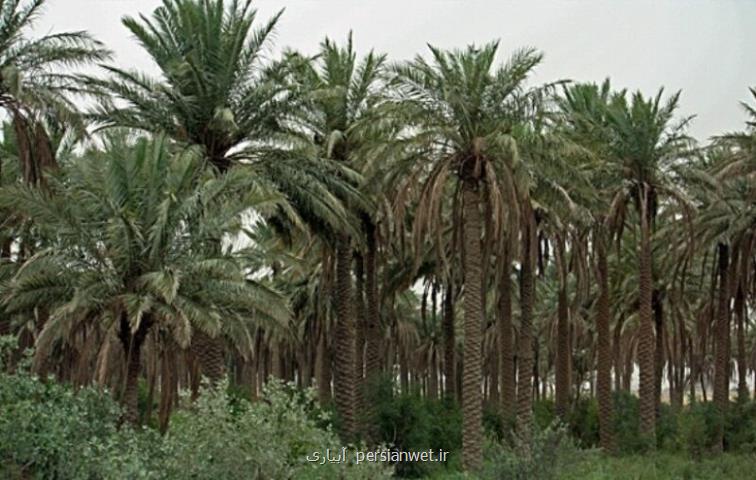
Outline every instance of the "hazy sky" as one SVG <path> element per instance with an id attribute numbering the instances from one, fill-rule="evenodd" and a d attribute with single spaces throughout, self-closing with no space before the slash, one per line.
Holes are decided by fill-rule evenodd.
<path id="1" fill-rule="evenodd" d="M 681 113 L 698 115 L 691 128 L 692 134 L 702 140 L 726 130 L 740 129 L 745 118 L 737 102 L 751 98 L 747 86 L 756 86 L 756 31 L 752 26 L 756 15 L 756 0 L 654 0 L 491 1 L 473 0 L 319 0 L 275 1 L 263 0 L 256 3 L 261 18 L 267 18 L 280 9 L 287 9 L 277 27 L 274 52 L 287 45 L 312 53 L 325 35 L 341 40 L 353 29 L 358 50 L 374 48 L 397 60 L 410 58 L 427 50 L 426 43 L 446 47 L 461 47 L 472 42 L 482 43 L 495 39 L 501 39 L 500 57 L 504 58 L 512 49 L 531 45 L 545 52 L 546 58 L 533 81 L 539 82 L 560 79 L 600 81 L 610 75 L 614 86 L 641 90 L 650 95 L 663 85 L 668 92 L 683 89 Z M 116 63 L 149 71 L 156 69 L 132 40 L 119 20 L 125 15 L 149 14 L 161 0 L 48 0 L 47 12 L 36 28 L 38 32 L 87 29 L 116 52 Z"/>

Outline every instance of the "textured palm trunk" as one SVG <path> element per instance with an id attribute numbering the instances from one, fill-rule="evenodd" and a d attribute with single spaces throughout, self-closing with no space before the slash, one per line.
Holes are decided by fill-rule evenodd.
<path id="1" fill-rule="evenodd" d="M 599 414 L 599 423 L 600 445 L 607 453 L 615 450 L 613 426 L 613 411 L 611 381 L 611 367 L 612 359 L 610 331 L 609 325 L 611 316 L 610 307 L 609 276 L 607 261 L 606 248 L 602 238 L 598 238 L 596 242 L 597 250 L 597 266 L 599 286 L 599 296 L 597 300 L 596 321 L 598 350 L 597 371 L 597 390 Z"/>
<path id="2" fill-rule="evenodd" d="M 400 380 L 401 390 L 403 394 L 408 394 L 410 390 L 410 374 L 408 354 L 406 345 L 400 345 L 398 349 Z"/>
<path id="3" fill-rule="evenodd" d="M 661 408 L 661 397 L 663 370 L 665 360 L 664 355 L 664 318 L 663 303 L 660 291 L 655 289 L 652 297 L 655 331 L 655 351 L 654 355 L 655 375 L 655 415 L 658 422 Z"/>
<path id="4" fill-rule="evenodd" d="M 456 392 L 456 368 L 455 337 L 453 290 L 451 284 L 447 284 L 444 296 L 443 317 L 444 351 L 444 363 L 445 393 L 448 398 L 455 398 Z"/>
<path id="5" fill-rule="evenodd" d="M 322 326 L 318 338 L 318 342 L 316 351 L 315 368 L 315 372 L 318 390 L 318 396 L 321 406 L 330 403 L 332 397 L 331 384 L 331 363 L 325 331 L 325 327 Z"/>
<path id="6" fill-rule="evenodd" d="M 377 247 L 375 226 L 369 222 L 367 228 L 367 247 L 365 255 L 365 291 L 367 307 L 366 344 L 366 355 L 365 376 L 368 382 L 374 382 L 381 372 L 381 359 L 380 352 L 382 335 L 380 325 L 380 311 L 377 272 Z"/>
<path id="7" fill-rule="evenodd" d="M 355 392 L 355 412 L 357 415 L 358 426 L 359 430 L 363 431 L 365 419 L 364 415 L 360 415 L 356 412 L 363 412 L 365 408 L 364 391 L 364 358 L 366 337 L 367 319 L 367 309 L 365 299 L 364 270 L 364 261 L 361 255 L 355 253 L 354 257 L 355 267 L 356 291 L 355 291 L 357 314 L 355 325 Z"/>
<path id="8" fill-rule="evenodd" d="M 174 400 L 174 396 L 177 392 L 177 374 L 176 365 L 177 361 L 175 347 L 173 342 L 167 342 L 162 351 L 161 366 L 160 394 L 158 415 L 159 421 L 159 431 L 163 434 L 167 431 Z"/>
<path id="9" fill-rule="evenodd" d="M 721 451 L 723 447 L 724 427 L 724 417 L 729 401 L 729 378 L 727 367 L 729 360 L 729 333 L 730 328 L 728 307 L 729 295 L 728 283 L 729 271 L 729 245 L 719 243 L 718 249 L 718 275 L 719 279 L 718 290 L 717 313 L 715 336 L 716 343 L 715 354 L 714 386 L 713 397 L 714 404 L 719 411 L 719 417 L 717 425 L 717 450 Z"/>
<path id="10" fill-rule="evenodd" d="M 487 400 L 495 408 L 500 407 L 499 380 L 500 379 L 499 368 L 498 348 L 494 346 L 493 350 L 490 354 L 488 362 L 488 366 L 487 379 L 489 379 L 489 396 Z"/>
<path id="11" fill-rule="evenodd" d="M 482 460 L 482 428 L 481 355 L 483 314 L 482 309 L 482 288 L 481 214 L 479 208 L 478 183 L 472 180 L 464 180 L 462 187 L 463 203 L 464 277 L 465 285 L 464 306 L 465 310 L 464 319 L 463 367 L 462 384 L 463 434 L 463 465 L 466 470 L 476 470 L 480 468 Z"/>
<path id="12" fill-rule="evenodd" d="M 746 342 L 745 321 L 746 313 L 744 297 L 742 285 L 737 288 L 734 305 L 737 324 L 737 358 L 738 380 L 738 399 L 741 401 L 747 401 L 749 397 L 747 378 L 747 371 Z"/>
<path id="13" fill-rule="evenodd" d="M 438 373 L 436 355 L 434 348 L 431 353 L 430 362 L 428 372 L 429 376 L 428 381 L 428 390 L 427 394 L 428 398 L 436 400 L 438 397 Z"/>
<path id="14" fill-rule="evenodd" d="M 199 362 L 201 374 L 207 378 L 211 386 L 215 386 L 223 379 L 225 372 L 225 356 L 222 338 L 219 336 L 214 338 L 198 329 L 193 333 L 191 347 Z"/>
<path id="15" fill-rule="evenodd" d="M 571 384 L 570 379 L 569 351 L 570 347 L 568 315 L 567 284 L 567 273 L 564 240 L 557 235 L 556 244 L 556 260 L 559 273 L 559 284 L 557 314 L 557 342 L 555 372 L 555 411 L 562 421 L 566 421 L 569 407 L 570 389 Z"/>
<path id="16" fill-rule="evenodd" d="M 500 283 L 498 306 L 498 356 L 501 394 L 500 399 L 500 409 L 502 417 L 507 421 L 511 421 L 514 417 L 515 411 L 516 391 L 514 361 L 514 353 L 512 319 L 511 276 L 511 254 L 509 248 L 505 248 Z"/>
<path id="17" fill-rule="evenodd" d="M 121 315 L 120 336 L 125 355 L 126 371 L 122 398 L 123 412 L 123 421 L 133 425 L 137 425 L 139 421 L 138 402 L 138 380 L 141 369 L 141 358 L 142 350 L 147 334 L 152 323 L 149 318 L 143 318 L 137 331 L 132 334 L 129 323 L 124 314 Z"/>
<path id="18" fill-rule="evenodd" d="M 336 303 L 338 319 L 336 326 L 335 342 L 334 383 L 334 399 L 341 422 L 341 433 L 345 441 L 354 440 L 357 429 L 355 382 L 355 363 L 354 359 L 355 345 L 354 316 L 354 300 L 352 292 L 351 266 L 352 258 L 352 252 L 348 236 L 342 234 L 338 239 L 336 253 Z"/>
<path id="19" fill-rule="evenodd" d="M 655 357 L 655 340 L 652 301 L 653 289 L 651 235 L 648 202 L 649 198 L 646 189 L 640 195 L 640 241 L 639 264 L 639 334 L 637 354 L 640 373 L 639 399 L 640 430 L 648 447 L 654 449 L 656 444 Z"/>
<path id="20" fill-rule="evenodd" d="M 618 391 L 623 389 L 622 384 L 622 379 L 624 374 L 624 370 L 622 360 L 622 346 L 621 342 L 622 334 L 622 328 L 624 321 L 624 317 L 620 316 L 617 320 L 613 332 L 613 346 L 614 378 L 615 390 Z"/>
<path id="21" fill-rule="evenodd" d="M 517 396 L 517 418 L 516 422 L 518 434 L 523 440 L 525 446 L 529 445 L 532 434 L 532 394 L 533 356 L 532 315 L 535 290 L 533 271 L 533 260 L 535 249 L 535 220 L 529 205 L 526 209 L 522 234 L 520 289 L 521 317 L 518 345 L 518 373 Z"/>

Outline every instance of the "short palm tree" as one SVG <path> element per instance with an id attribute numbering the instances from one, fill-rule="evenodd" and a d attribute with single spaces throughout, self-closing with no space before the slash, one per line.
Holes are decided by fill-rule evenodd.
<path id="1" fill-rule="evenodd" d="M 154 79 L 140 72 L 107 66 L 108 78 L 89 78 L 90 86 L 101 93 L 102 102 L 92 116 L 103 127 L 122 127 L 167 135 L 175 141 L 200 147 L 206 159 L 222 173 L 235 164 L 244 163 L 248 175 L 273 182 L 289 201 L 305 219 L 315 216 L 326 225 L 344 225 L 346 215 L 340 201 L 332 195 L 339 187 L 337 166 L 327 167 L 322 161 L 281 151 L 281 139 L 276 137 L 281 128 L 280 122 L 296 102 L 291 101 L 287 84 L 279 75 L 283 65 L 266 65 L 264 55 L 280 13 L 258 28 L 254 27 L 257 14 L 250 1 L 202 0 L 164 0 L 150 17 L 126 18 L 122 21 L 160 70 L 160 76 Z M 222 339 L 198 335 L 195 347 L 204 373 L 214 383 L 222 377 L 225 365 Z M 291 215 L 283 214 L 280 218 L 291 219 Z"/>
<path id="2" fill-rule="evenodd" d="M 197 331 L 212 335 L 226 331 L 241 344 L 249 343 L 251 321 L 268 319 L 287 320 L 287 309 L 281 296 L 251 278 L 244 265 L 229 247 L 218 248 L 224 238 L 240 228 L 242 214 L 252 205 L 263 212 L 276 198 L 265 194 L 239 174 L 218 175 L 206 168 L 201 156 L 194 149 L 173 155 L 166 139 L 140 140 L 133 146 L 118 140 L 105 151 L 92 153 L 69 163 L 60 177 L 51 178 L 48 192 L 20 186 L 3 190 L 1 204 L 13 204 L 15 209 L 34 220 L 49 245 L 24 263 L 4 288 L 2 303 L 10 313 L 45 306 L 51 315 L 36 344 L 41 357 L 79 329 L 91 326 L 121 341 L 127 365 L 123 394 L 124 418 L 131 422 L 137 421 L 137 385 L 142 347 L 149 332 L 160 331 L 185 348 Z M 257 202 L 245 201 L 257 197 Z"/>

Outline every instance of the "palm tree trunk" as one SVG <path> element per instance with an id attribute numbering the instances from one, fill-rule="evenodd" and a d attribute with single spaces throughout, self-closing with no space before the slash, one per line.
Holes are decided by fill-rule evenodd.
<path id="1" fill-rule="evenodd" d="M 170 416 L 172 409 L 177 380 L 176 363 L 176 355 L 174 343 L 169 341 L 163 346 L 161 360 L 161 374 L 159 408 L 158 416 L 159 422 L 159 431 L 163 434 L 167 431 L 169 424 Z"/>
<path id="2" fill-rule="evenodd" d="M 355 266 L 356 292 L 355 292 L 357 311 L 357 315 L 355 325 L 355 393 L 355 412 L 362 412 L 364 409 L 364 359 L 366 336 L 367 320 L 367 309 L 365 301 L 364 268 L 364 261 L 363 256 L 355 252 L 354 258 Z M 358 423 L 364 423 L 364 415 L 357 415 Z"/>
<path id="3" fill-rule="evenodd" d="M 614 452 L 613 411 L 611 384 L 611 369 L 612 359 L 610 331 L 609 325 L 611 316 L 610 307 L 609 276 L 605 243 L 603 238 L 596 238 L 597 254 L 597 266 L 599 286 L 599 296 L 597 302 L 596 321 L 598 349 L 597 382 L 599 417 L 599 430 L 601 447 L 608 452 Z"/>
<path id="4" fill-rule="evenodd" d="M 511 276 L 511 255 L 510 248 L 504 247 L 498 304 L 498 353 L 501 394 L 500 399 L 500 411 L 503 418 L 508 422 L 514 418 L 515 411 L 516 391 L 514 361 L 514 353 L 512 319 Z"/>
<path id="5" fill-rule="evenodd" d="M 120 333 L 120 337 L 124 351 L 126 362 L 126 374 L 123 391 L 122 402 L 124 411 L 123 416 L 123 421 L 133 425 L 137 425 L 139 420 L 138 403 L 138 380 L 141 369 L 141 354 L 143 345 L 152 322 L 149 318 L 143 318 L 136 332 L 132 334 L 130 326 L 125 314 L 122 314 L 121 318 Z"/>
<path id="6" fill-rule="evenodd" d="M 456 365 L 454 311 L 453 296 L 453 288 L 450 281 L 446 287 L 444 296 L 443 319 L 444 347 L 444 363 L 445 393 L 448 398 L 455 398 L 457 389 L 456 386 Z"/>
<path id="7" fill-rule="evenodd" d="M 481 355 L 483 314 L 482 309 L 482 289 L 481 213 L 480 215 L 478 186 L 476 181 L 468 179 L 463 181 L 462 190 L 463 200 L 464 282 L 465 289 L 464 304 L 465 312 L 464 321 L 463 368 L 462 391 L 463 429 L 463 465 L 466 470 L 476 470 L 480 468 L 482 460 L 482 408 L 481 385 Z"/>
<path id="8" fill-rule="evenodd" d="M 559 284 L 557 314 L 557 342 L 555 372 L 555 411 L 562 421 L 566 421 L 568 411 L 570 394 L 569 355 L 570 346 L 568 316 L 567 283 L 567 272 L 564 240 L 557 234 L 556 243 L 556 260 L 559 273 Z"/>
<path id="9" fill-rule="evenodd" d="M 318 337 L 315 364 L 315 372 L 318 390 L 318 398 L 321 405 L 327 405 L 331 400 L 331 363 L 325 330 L 325 326 L 321 325 Z"/>
<path id="10" fill-rule="evenodd" d="M 225 372 L 225 356 L 223 344 L 221 336 L 213 337 L 202 331 L 197 328 L 193 334 L 191 346 L 200 364 L 201 374 L 207 377 L 211 386 L 215 386 L 223 379 Z"/>
<path id="11" fill-rule="evenodd" d="M 654 450 L 656 443 L 656 415 L 655 386 L 655 338 L 652 302 L 653 288 L 651 239 L 649 200 L 649 196 L 647 187 L 643 187 L 640 196 L 640 242 L 639 265 L 639 318 L 640 322 L 637 354 L 640 372 L 639 399 L 640 430 L 648 447 Z"/>
<path id="12" fill-rule="evenodd" d="M 718 268 L 719 284 L 715 338 L 716 343 L 715 354 L 714 388 L 713 397 L 714 404 L 720 412 L 717 427 L 717 450 L 721 451 L 723 447 L 724 427 L 724 416 L 729 400 L 729 376 L 727 372 L 727 365 L 729 361 L 729 332 L 730 328 L 728 307 L 729 297 L 728 281 L 729 273 L 729 246 L 720 242 L 718 246 Z"/>
<path id="13" fill-rule="evenodd" d="M 614 336 L 612 350 L 613 348 L 614 376 L 615 390 L 618 391 L 623 389 L 622 384 L 622 378 L 624 374 L 624 371 L 622 359 L 622 346 L 621 341 L 622 335 L 622 328 L 624 321 L 624 317 L 620 316 L 617 320 L 613 332 Z"/>
<path id="14" fill-rule="evenodd" d="M 658 289 L 654 289 L 652 299 L 655 329 L 655 353 L 654 357 L 655 371 L 655 415 L 658 422 L 659 421 L 661 405 L 661 395 L 664 360 L 664 320 L 663 301 L 661 297 L 661 293 Z"/>
<path id="15" fill-rule="evenodd" d="M 522 249 L 520 284 L 521 314 L 521 322 L 518 345 L 518 374 L 517 397 L 517 429 L 524 445 L 528 445 L 532 436 L 532 385 L 533 363 L 532 315 L 535 292 L 535 288 L 533 272 L 533 260 L 535 249 L 535 220 L 531 207 L 526 204 L 522 237 Z"/>
<path id="16" fill-rule="evenodd" d="M 427 394 L 428 398 L 434 400 L 438 398 L 438 373 L 435 347 L 431 347 L 432 349 L 430 357 L 429 367 L 428 372 L 429 376 L 428 383 L 428 390 Z"/>
<path id="17" fill-rule="evenodd" d="M 381 358 L 380 353 L 382 333 L 380 326 L 380 311 L 376 260 L 377 260 L 376 227 L 369 221 L 367 227 L 367 247 L 365 255 L 365 291 L 367 307 L 367 316 L 366 335 L 367 335 L 365 376 L 368 382 L 373 382 L 381 372 Z"/>
<path id="18" fill-rule="evenodd" d="M 354 359 L 355 345 L 354 316 L 354 299 L 352 293 L 351 271 L 352 251 L 348 235 L 341 234 L 337 242 L 336 253 L 336 303 L 338 319 L 336 326 L 335 345 L 335 356 L 334 395 L 336 406 L 341 422 L 341 433 L 345 441 L 353 441 L 357 430 L 355 383 L 355 363 Z"/>
<path id="19" fill-rule="evenodd" d="M 734 305 L 735 312 L 737 323 L 737 357 L 738 379 L 738 401 L 747 401 L 749 397 L 747 378 L 746 344 L 745 339 L 746 334 L 745 329 L 745 319 L 746 313 L 743 289 L 741 284 L 737 288 Z"/>

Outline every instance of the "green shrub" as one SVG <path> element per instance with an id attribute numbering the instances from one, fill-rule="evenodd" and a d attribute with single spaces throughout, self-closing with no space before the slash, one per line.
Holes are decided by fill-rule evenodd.
<path id="1" fill-rule="evenodd" d="M 379 463 L 367 463 L 355 464 L 353 450 L 347 457 L 348 463 L 309 463 L 306 457 L 314 452 L 341 451 L 341 445 L 336 434 L 329 429 L 319 429 L 311 412 L 314 401 L 311 390 L 302 392 L 276 381 L 269 381 L 266 385 L 262 401 L 250 403 L 238 398 L 231 402 L 223 389 L 201 395 L 191 412 L 179 412 L 164 441 L 164 447 L 169 457 L 164 467 L 170 478 L 266 479 L 271 478 L 324 479 L 339 478 L 362 479 L 383 478 L 390 476 L 390 469 Z"/>
<path id="2" fill-rule="evenodd" d="M 27 375 L 4 375 L 0 375 L 0 463 L 9 468 L 13 465 L 21 476 L 31 472 L 43 478 L 77 478 L 82 476 L 86 470 L 79 458 L 103 439 L 115 434 L 119 410 L 117 405 L 106 395 L 91 389 L 82 389 L 76 394 L 70 389 L 52 382 L 43 383 Z"/>
<path id="3" fill-rule="evenodd" d="M 452 452 L 445 465 L 454 464 L 458 461 L 456 454 L 461 448 L 461 413 L 454 401 L 449 399 L 433 400 L 425 398 L 416 393 L 395 393 L 395 386 L 391 379 L 385 378 L 371 386 L 366 397 L 366 402 L 372 405 L 373 421 L 377 427 L 379 441 L 401 451 L 420 451 L 430 449 Z M 408 477 L 419 477 L 428 475 L 435 469 L 444 467 L 442 463 L 404 462 L 396 465 L 397 476 Z"/>
<path id="4" fill-rule="evenodd" d="M 581 398 L 571 410 L 568 419 L 571 434 L 581 447 L 586 448 L 594 447 L 598 445 L 599 441 L 598 406 L 596 399 L 592 398 Z"/>
<path id="5" fill-rule="evenodd" d="M 640 434 L 639 411 L 638 398 L 626 391 L 613 391 L 614 411 L 614 427 L 615 439 L 619 451 L 623 453 L 632 453 L 642 451 L 645 445 Z"/>
<path id="6" fill-rule="evenodd" d="M 565 426 L 556 424 L 541 430 L 536 428 L 531 440 L 526 443 L 516 437 L 514 442 L 510 445 L 503 445 L 499 443 L 491 443 L 487 446 L 483 470 L 480 478 L 491 479 L 524 480 L 549 480 L 559 478 L 560 472 L 569 465 L 578 461 L 581 454 L 571 439 Z"/>
<path id="7" fill-rule="evenodd" d="M 391 469 L 385 464 L 364 462 L 357 465 L 352 450 L 344 463 L 310 463 L 306 458 L 315 451 L 340 451 L 341 445 L 336 434 L 327 428 L 319 428 L 318 422 L 328 423 L 329 419 L 315 408 L 312 391 L 301 392 L 276 382 L 268 384 L 262 401 L 251 403 L 241 399 L 232 399 L 222 390 L 204 392 L 190 410 L 177 411 L 167 436 L 161 437 L 154 429 L 118 427 L 119 408 L 107 393 L 88 388 L 77 391 L 53 382 L 45 383 L 25 373 L 12 374 L 0 374 L 0 478 L 19 479 L 35 478 L 48 479 L 184 479 L 189 478 L 216 479 L 376 479 L 390 477 Z"/>
<path id="8" fill-rule="evenodd" d="M 676 412 L 670 404 L 662 403 L 660 406 L 659 416 L 657 420 L 656 430 L 657 446 L 662 449 L 667 450 L 675 450 L 678 445 L 678 418 L 681 412 Z"/>
<path id="9" fill-rule="evenodd" d="M 747 453 L 752 454 L 756 453 L 756 401 L 739 401 L 731 404 L 726 416 L 724 444 L 726 450 L 738 453 Z"/>
<path id="10" fill-rule="evenodd" d="M 536 427 L 542 430 L 547 428 L 553 424 L 556 420 L 555 405 L 553 400 L 549 398 L 550 399 L 540 399 L 533 402 L 533 416 Z"/>
<path id="11" fill-rule="evenodd" d="M 718 424 L 722 421 L 720 412 L 716 406 L 710 402 L 696 402 L 686 407 L 678 416 L 678 439 L 680 446 L 694 458 L 701 458 L 703 454 L 709 452 L 716 445 L 717 439 L 717 430 Z"/>

